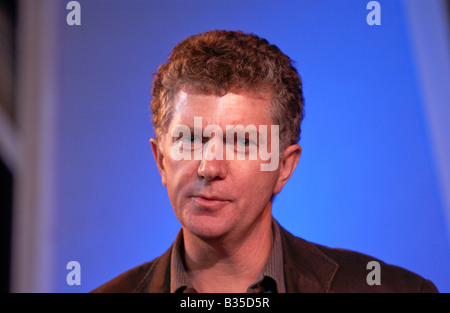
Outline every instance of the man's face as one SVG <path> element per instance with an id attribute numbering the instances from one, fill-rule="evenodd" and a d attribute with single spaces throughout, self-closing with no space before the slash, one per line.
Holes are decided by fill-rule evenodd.
<path id="1" fill-rule="evenodd" d="M 280 173 L 279 167 L 270 171 L 261 171 L 261 164 L 269 162 L 261 160 L 259 152 L 253 160 L 247 155 L 243 161 L 236 156 L 243 151 L 248 154 L 249 146 L 260 144 L 259 139 L 255 142 L 226 140 L 227 126 L 243 125 L 267 126 L 267 145 L 271 147 L 271 127 L 273 123 L 268 112 L 271 94 L 257 95 L 243 92 L 238 94 L 229 93 L 221 97 L 210 95 L 180 91 L 174 104 L 174 112 L 160 151 L 159 158 L 155 155 L 162 178 L 163 185 L 167 187 L 169 198 L 176 214 L 183 227 L 198 237 L 206 239 L 217 239 L 227 235 L 237 235 L 246 233 L 263 215 L 272 213 L 270 200 L 273 194 L 280 191 L 284 183 L 279 179 Z M 208 125 L 216 125 L 222 130 L 211 134 L 207 137 L 194 136 L 194 128 L 197 135 L 202 133 Z M 188 155 L 193 157 L 176 157 L 172 151 L 181 145 L 191 149 Z M 187 136 L 178 131 L 180 126 L 191 129 L 192 133 Z M 201 118 L 201 129 L 194 122 L 194 118 Z M 205 152 L 198 157 L 194 158 L 194 150 L 198 152 L 199 150 Z M 206 150 L 216 152 L 215 158 L 207 155 Z M 205 149 L 209 146 L 214 145 L 214 149 Z M 217 150 L 223 157 L 218 157 Z M 229 158 L 234 152 L 234 158 Z M 156 144 L 153 148 L 155 154 Z"/>

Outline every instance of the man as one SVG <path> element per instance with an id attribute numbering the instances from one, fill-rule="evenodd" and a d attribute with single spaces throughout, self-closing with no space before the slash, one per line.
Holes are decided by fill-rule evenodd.
<path id="1" fill-rule="evenodd" d="M 151 146 L 158 169 L 176 215 L 182 227 L 172 247 L 159 258 L 130 270 L 99 287 L 94 292 L 246 292 L 254 293 L 313 292 L 437 292 L 433 283 L 411 272 L 359 253 L 316 245 L 295 237 L 282 228 L 272 217 L 272 201 L 292 175 L 301 155 L 301 148 L 298 144 L 303 113 L 303 97 L 301 80 L 290 59 L 275 46 L 252 34 L 229 31 L 212 31 L 186 38 L 174 48 L 166 64 L 160 67 L 154 79 L 151 106 L 156 137 L 151 139 Z M 368 277 L 367 265 L 373 261 L 380 267 L 381 279 L 371 281 Z"/>

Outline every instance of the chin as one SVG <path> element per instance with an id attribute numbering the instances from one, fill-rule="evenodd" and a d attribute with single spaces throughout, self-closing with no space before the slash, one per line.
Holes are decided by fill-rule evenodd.
<path id="1" fill-rule="evenodd" d="M 193 216 L 186 216 L 181 223 L 189 232 L 203 240 L 216 240 L 221 238 L 228 234 L 232 228 L 233 224 L 228 218 L 224 218 L 212 216 L 204 215 L 197 215 Z"/>

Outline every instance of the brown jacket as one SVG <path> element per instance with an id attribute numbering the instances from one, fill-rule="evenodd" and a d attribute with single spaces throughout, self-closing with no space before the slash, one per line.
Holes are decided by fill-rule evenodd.
<path id="1" fill-rule="evenodd" d="M 309 292 L 315 293 L 332 292 L 330 293 L 357 292 L 363 293 L 374 292 L 439 292 L 433 283 L 405 269 L 385 263 L 369 256 L 359 253 L 341 249 L 334 249 L 311 243 L 294 236 L 280 226 L 280 232 L 282 243 L 286 292 L 293 293 Z M 129 270 L 94 290 L 93 292 L 113 293 L 134 292 L 168 293 L 170 289 L 170 272 L 171 248 L 158 258 Z M 377 261 L 380 265 L 381 285 L 368 285 L 366 276 L 372 271 L 366 268 L 369 261 Z"/>

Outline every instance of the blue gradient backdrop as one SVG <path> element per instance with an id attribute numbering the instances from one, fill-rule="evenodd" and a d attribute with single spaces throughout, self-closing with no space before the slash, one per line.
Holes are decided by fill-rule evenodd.
<path id="1" fill-rule="evenodd" d="M 367 26 L 366 0 L 255 1 L 105 1 L 80 1 L 82 12 L 82 27 L 69 27 L 65 21 L 65 2 L 61 6 L 61 59 L 60 63 L 61 105 L 58 112 L 57 181 L 57 212 L 54 232 L 55 262 L 56 266 L 52 284 L 55 292 L 87 292 L 128 269 L 159 256 L 169 248 L 180 226 L 173 212 L 153 160 L 148 138 L 153 136 L 149 110 L 152 76 L 177 42 L 190 35 L 212 29 L 230 29 L 256 33 L 278 46 L 294 60 L 304 82 L 306 116 L 302 125 L 302 157 L 295 173 L 274 204 L 274 215 L 283 226 L 296 235 L 320 244 L 356 250 L 406 268 L 433 280 L 441 291 L 450 292 L 450 249 L 445 218 L 445 208 L 439 190 L 424 111 L 420 85 L 404 8 L 400 1 L 381 1 L 382 26 Z M 68 286 L 66 265 L 71 259 L 81 263 L 81 286 Z"/>

